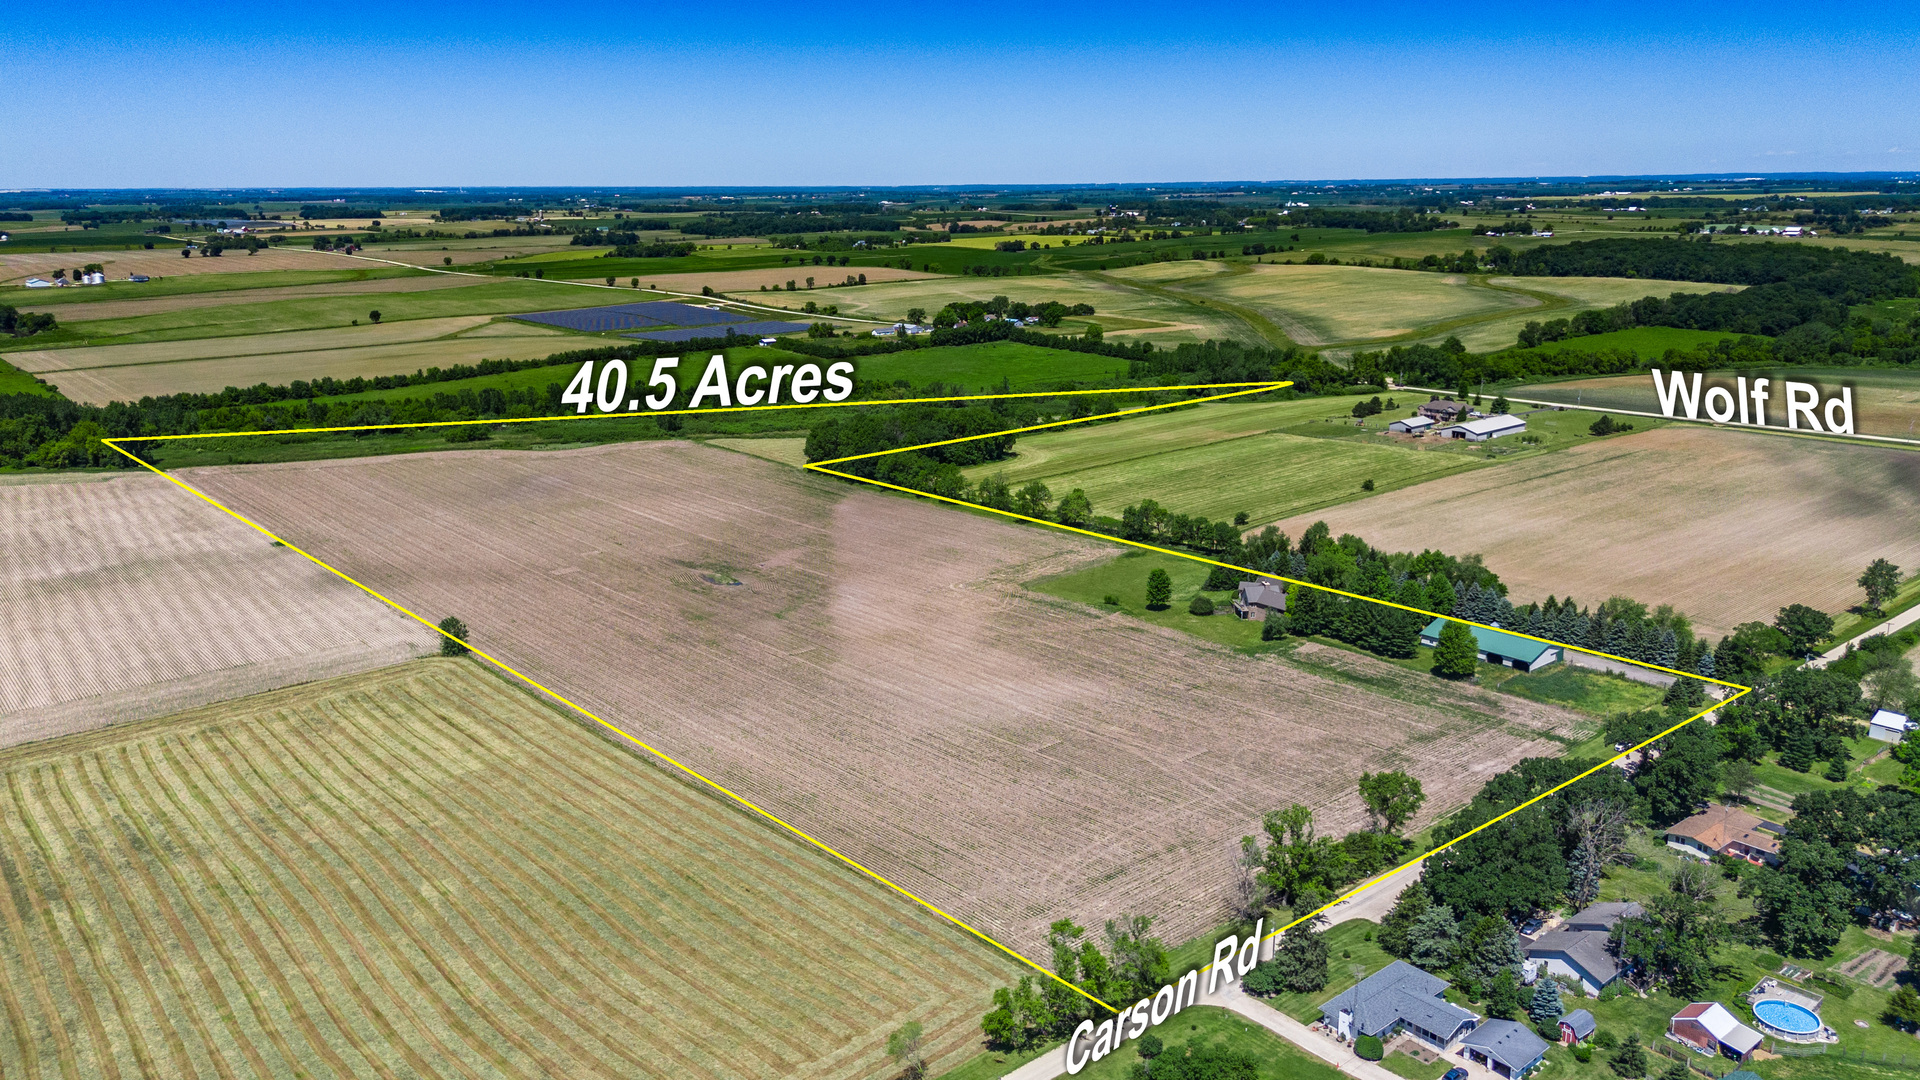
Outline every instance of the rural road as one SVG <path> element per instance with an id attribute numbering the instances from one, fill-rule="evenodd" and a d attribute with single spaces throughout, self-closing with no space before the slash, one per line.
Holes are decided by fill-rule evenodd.
<path id="1" fill-rule="evenodd" d="M 1222 1007 L 1271 1031 L 1357 1080 L 1403 1080 L 1378 1063 L 1363 1061 L 1331 1037 L 1314 1033 L 1308 1026 L 1281 1013 L 1243 991 L 1236 982 L 1223 987 L 1215 995 L 1202 995 L 1197 1003 Z M 1056 1047 L 1040 1057 L 1005 1074 L 1002 1080 L 1049 1080 L 1066 1075 L 1063 1052 Z M 1476 1069 L 1468 1066 L 1470 1074 Z"/>
<path id="2" fill-rule="evenodd" d="M 1892 634 L 1920 620 L 1920 606 L 1915 606 L 1862 634 L 1848 640 L 1809 662 L 1808 666 L 1817 668 L 1844 657 L 1850 645 L 1855 644 L 1864 637 L 1877 634 Z"/>

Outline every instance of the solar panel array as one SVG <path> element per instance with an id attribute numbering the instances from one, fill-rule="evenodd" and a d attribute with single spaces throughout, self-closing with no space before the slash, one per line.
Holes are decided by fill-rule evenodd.
<path id="1" fill-rule="evenodd" d="M 698 339 L 723 337 L 730 332 L 736 335 L 754 337 L 802 331 L 809 327 L 806 323 L 775 321 L 761 321 L 690 327 L 622 335 L 631 338 L 661 341 L 686 341 Z"/>
<path id="2" fill-rule="evenodd" d="M 654 301 L 589 308 L 524 314 L 515 317 L 524 320 L 574 330 L 592 332 L 625 330 L 651 326 L 701 327 L 750 322 L 749 317 L 730 312 L 667 301 Z"/>

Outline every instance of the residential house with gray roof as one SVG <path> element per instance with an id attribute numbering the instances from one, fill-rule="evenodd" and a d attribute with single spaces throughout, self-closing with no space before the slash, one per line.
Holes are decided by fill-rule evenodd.
<path id="1" fill-rule="evenodd" d="M 1327 1002 L 1322 1008 L 1322 1021 L 1347 1039 L 1370 1035 L 1384 1039 L 1404 1030 L 1437 1048 L 1446 1049 L 1462 1032 L 1472 1030 L 1479 1021 L 1478 1015 L 1444 1000 L 1442 995 L 1449 982 L 1402 961 L 1398 959 Z"/>
<path id="2" fill-rule="evenodd" d="M 1493 1019 L 1485 1022 L 1461 1039 L 1461 1046 L 1470 1060 L 1487 1067 L 1500 1076 L 1511 1078 L 1523 1077 L 1540 1064 L 1549 1045 L 1525 1025 L 1511 1020 Z"/>
<path id="3" fill-rule="evenodd" d="M 1525 958 L 1541 963 L 1547 974 L 1577 981 L 1586 995 L 1596 998 L 1602 989 L 1620 976 L 1625 967 L 1608 947 L 1612 929 L 1622 918 L 1636 917 L 1644 913 L 1640 905 L 1630 901 L 1593 904 L 1569 917 L 1561 927 L 1541 935 L 1525 948 Z"/>

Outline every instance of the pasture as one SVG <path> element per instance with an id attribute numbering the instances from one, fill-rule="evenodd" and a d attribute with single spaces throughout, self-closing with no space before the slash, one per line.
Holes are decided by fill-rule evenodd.
<path id="1" fill-rule="evenodd" d="M 7 359 L 17 367 L 40 375 L 74 400 L 96 404 L 183 392 L 216 393 L 228 386 L 282 385 L 298 379 L 373 377 L 493 358 L 538 359 L 566 349 L 581 339 L 558 330 L 519 322 L 494 323 L 489 316 L 463 316 L 386 324 L 133 345 L 91 346 L 10 353 Z"/>
<path id="2" fill-rule="evenodd" d="M 1111 272 L 1113 277 L 1148 281 L 1177 293 L 1189 293 L 1249 308 L 1277 324 L 1291 339 L 1305 346 L 1393 337 L 1438 324 L 1535 304 L 1530 297 L 1480 286 L 1467 276 L 1360 267 L 1195 262 L 1152 265 Z"/>
<path id="3" fill-rule="evenodd" d="M 0 747 L 147 717 L 226 698 L 401 661 L 436 647 L 432 634 L 302 558 L 151 474 L 69 474 L 0 480 L 0 606 L 9 611 L 8 630 L 0 642 Z"/>
<path id="4" fill-rule="evenodd" d="M 1490 287 L 1534 295 L 1543 305 L 1496 318 L 1480 321 L 1451 330 L 1472 351 L 1488 351 L 1513 347 L 1525 322 L 1567 318 L 1581 311 L 1608 307 L 1650 296 L 1739 290 L 1739 286 L 1644 279 L 1527 276 L 1523 277 L 1493 277 L 1486 279 Z M 1444 335 L 1434 334 L 1430 340 L 1436 344 Z"/>
<path id="5" fill-rule="evenodd" d="M 1102 355 L 1044 348 L 1017 342 L 1003 341 L 971 345 L 928 348 L 856 358 L 854 370 L 866 396 L 885 396 L 888 389 L 903 379 L 915 387 L 925 387 L 936 381 L 974 392 L 997 392 L 1003 381 L 1014 391 L 1032 390 L 1082 382 L 1107 382 L 1127 373 L 1127 361 Z"/>
<path id="6" fill-rule="evenodd" d="M 1569 350 L 1587 352 L 1630 350 L 1644 359 L 1659 360 L 1669 350 L 1687 351 L 1701 345 L 1715 345 L 1722 341 L 1737 340 L 1743 336 L 1723 332 L 1654 326 L 1642 326 L 1629 329 L 1566 339 L 1516 351 L 1527 354 L 1544 354 Z M 1759 341 L 1769 340 L 1763 336 L 1753 335 Z"/>
<path id="7" fill-rule="evenodd" d="M 156 721 L 0 752 L 9 798 L 0 833 L 10 888 L 1 892 L 0 1055 L 10 1075 L 373 1078 L 866 1078 L 880 1073 L 887 1033 L 909 1018 L 923 1023 L 936 1069 L 977 1052 L 979 1015 L 992 988 L 1013 978 L 1012 965 L 937 918 L 591 730 L 469 660 L 432 659 L 207 707 Z"/>
<path id="8" fill-rule="evenodd" d="M 1692 618 L 1697 632 L 1716 638 L 1745 621 L 1770 622 L 1780 607 L 1801 602 L 1836 615 L 1862 600 L 1855 578 L 1877 556 L 1909 568 L 1920 564 L 1920 538 L 1910 526 L 1920 512 L 1920 456 L 1911 452 L 1690 425 L 1667 425 L 1438 479 L 1407 489 L 1283 521 L 1279 527 L 1294 536 L 1321 517 L 1338 533 L 1353 532 L 1377 546 L 1399 551 L 1438 547 L 1458 555 L 1477 551 L 1510 586 L 1516 603 L 1572 594 L 1587 605 L 1621 594 L 1651 605 L 1668 602 Z"/>
<path id="9" fill-rule="evenodd" d="M 1022 588 L 1019 583 L 1110 557 L 1111 545 L 851 486 L 740 453 L 672 441 L 537 454 L 470 452 L 182 471 L 181 477 L 420 612 L 459 612 L 477 645 L 999 939 L 1037 956 L 1051 920 L 1151 913 L 1172 942 L 1218 926 L 1229 884 L 1227 857 L 1266 811 L 1296 800 L 1318 807 L 1321 829 L 1338 834 L 1364 820 L 1352 779 L 1363 769 L 1406 766 L 1423 780 L 1435 811 L 1461 802 L 1489 776 L 1521 757 L 1553 752 L 1576 718 L 1559 709 L 1455 686 L 1356 657 L 1367 678 L 1322 674 L 1274 657 L 1250 656 Z"/>

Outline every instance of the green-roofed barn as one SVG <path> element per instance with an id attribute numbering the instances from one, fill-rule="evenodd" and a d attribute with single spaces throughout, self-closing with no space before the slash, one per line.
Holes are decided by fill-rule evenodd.
<path id="1" fill-rule="evenodd" d="M 1480 659 L 1488 663 L 1499 664 L 1530 672 L 1562 660 L 1562 647 L 1505 632 L 1473 626 L 1468 626 L 1476 641 Z M 1421 644 L 1436 648 L 1442 627 L 1450 620 L 1436 618 L 1421 632 Z"/>

